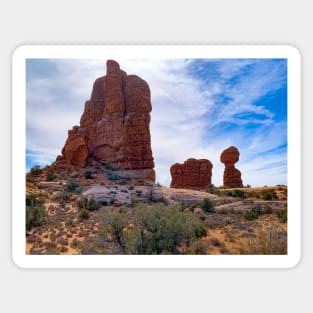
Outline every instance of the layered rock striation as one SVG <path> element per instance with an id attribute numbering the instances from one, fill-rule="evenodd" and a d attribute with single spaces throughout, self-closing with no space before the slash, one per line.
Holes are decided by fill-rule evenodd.
<path id="1" fill-rule="evenodd" d="M 176 163 L 171 166 L 170 171 L 172 177 L 171 186 L 173 188 L 200 189 L 204 189 L 211 184 L 212 169 L 213 165 L 209 160 L 205 159 L 198 159 L 191 158 L 186 160 L 183 164 Z"/>
<path id="2" fill-rule="evenodd" d="M 62 151 L 62 157 L 56 160 L 60 162 L 65 162 L 69 165 L 80 167 L 84 167 L 89 164 L 94 160 L 103 163 L 110 163 L 111 167 L 118 171 L 120 176 L 132 177 L 155 180 L 154 165 L 154 161 L 151 148 L 150 125 L 150 113 L 152 109 L 150 97 L 150 89 L 147 83 L 142 79 L 135 75 L 127 75 L 127 73 L 121 70 L 118 63 L 112 60 L 107 60 L 107 71 L 106 75 L 95 80 L 92 91 L 90 100 L 86 101 L 84 111 L 80 120 L 80 126 L 74 126 L 68 133 L 68 137 Z"/>
<path id="3" fill-rule="evenodd" d="M 241 172 L 237 169 L 236 169 L 234 165 L 239 159 L 240 154 L 238 149 L 236 147 L 232 146 L 223 151 L 220 157 L 221 162 L 224 163 L 225 167 L 223 178 L 223 185 L 226 187 L 243 187 L 243 185 L 241 177 Z"/>

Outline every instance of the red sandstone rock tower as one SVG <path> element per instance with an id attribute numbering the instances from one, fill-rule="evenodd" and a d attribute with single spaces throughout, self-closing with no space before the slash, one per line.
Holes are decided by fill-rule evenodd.
<path id="1" fill-rule="evenodd" d="M 107 60 L 107 75 L 99 78 L 94 83 L 90 100 L 86 101 L 85 108 L 80 120 L 80 126 L 74 126 L 68 133 L 68 137 L 62 151 L 62 157 L 58 157 L 57 161 L 63 163 L 77 167 L 84 167 L 93 160 L 104 163 L 109 163 L 118 173 L 120 177 L 138 178 L 155 180 L 154 163 L 151 147 L 150 128 L 150 113 L 152 109 L 150 98 L 150 90 L 148 84 L 142 79 L 135 75 L 127 75 L 127 73 L 121 70 L 118 63 L 111 60 Z"/>
<path id="2" fill-rule="evenodd" d="M 225 164 L 225 168 L 223 178 L 223 182 L 224 186 L 233 187 L 243 187 L 243 185 L 241 177 L 241 172 L 237 169 L 236 169 L 234 165 L 239 159 L 239 155 L 240 155 L 239 151 L 236 147 L 232 146 L 223 151 L 220 157 L 221 162 Z"/>
<path id="3" fill-rule="evenodd" d="M 177 188 L 198 189 L 203 189 L 207 187 L 207 186 L 211 184 L 212 168 L 213 167 L 212 163 L 208 160 L 204 159 L 198 159 L 191 158 L 187 160 L 182 164 L 176 163 L 171 166 L 170 171 L 172 177 L 171 188 Z"/>

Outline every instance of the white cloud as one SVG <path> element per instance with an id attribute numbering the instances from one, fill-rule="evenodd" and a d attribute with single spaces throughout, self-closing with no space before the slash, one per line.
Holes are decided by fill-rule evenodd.
<path id="1" fill-rule="evenodd" d="M 48 148 L 37 147 L 33 147 L 32 149 L 27 150 L 26 155 L 27 158 L 31 158 L 33 162 L 33 164 L 35 164 L 43 166 L 48 165 L 55 161 L 55 157 L 58 153 L 58 149 Z M 28 173 L 31 167 L 32 166 L 27 166 L 26 170 Z"/>

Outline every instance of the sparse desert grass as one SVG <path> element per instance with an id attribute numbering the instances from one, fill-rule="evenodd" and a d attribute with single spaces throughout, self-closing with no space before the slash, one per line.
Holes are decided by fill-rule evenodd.
<path id="1" fill-rule="evenodd" d="M 219 214 L 229 214 L 231 211 L 231 209 L 227 208 L 223 208 L 217 211 Z"/>
<path id="2" fill-rule="evenodd" d="M 76 249 L 80 247 L 80 241 L 75 238 L 72 240 L 71 247 L 72 248 Z"/>
<path id="3" fill-rule="evenodd" d="M 232 243 L 235 243 L 237 240 L 236 236 L 238 235 L 233 231 L 227 231 L 225 235 L 226 241 L 228 241 Z"/>
<path id="4" fill-rule="evenodd" d="M 215 238 L 211 238 L 210 240 L 212 245 L 216 247 L 220 247 L 224 244 L 219 240 L 221 239 Z"/>
<path id="5" fill-rule="evenodd" d="M 286 230 L 283 230 L 280 226 L 276 224 L 272 224 L 263 228 L 263 229 L 258 231 L 256 235 L 247 239 L 245 243 L 241 245 L 240 250 L 240 254 L 276 255 L 283 254 L 287 254 L 287 234 Z"/>
<path id="6" fill-rule="evenodd" d="M 200 255 L 207 254 L 211 248 L 210 242 L 199 239 L 197 240 L 196 240 L 190 245 L 186 251 L 186 254 L 196 255 Z"/>
<path id="7" fill-rule="evenodd" d="M 206 225 L 208 229 L 218 229 L 223 227 L 223 225 L 221 223 L 212 221 L 213 222 L 206 222 Z"/>
<path id="8" fill-rule="evenodd" d="M 224 225 L 228 225 L 232 224 L 233 221 L 231 217 L 230 216 L 226 216 L 228 217 L 225 217 L 224 221 Z"/>
<path id="9" fill-rule="evenodd" d="M 60 248 L 60 252 L 63 253 L 68 251 L 69 250 L 67 246 L 63 246 Z"/>
<path id="10" fill-rule="evenodd" d="M 84 241 L 81 245 L 81 254 L 86 255 L 94 255 L 99 254 L 96 244 L 94 242 L 90 241 L 86 240 L 88 241 Z"/>
<path id="11" fill-rule="evenodd" d="M 250 198 L 251 194 L 260 194 L 263 189 L 257 190 L 250 188 L 244 190 L 245 196 L 243 200 L 240 192 L 232 190 L 232 196 L 223 195 L 210 201 L 207 211 L 205 205 L 206 200 L 187 205 L 177 204 L 177 209 L 184 217 L 179 214 L 173 218 L 169 218 L 167 222 L 158 215 L 160 225 L 150 224 L 149 214 L 154 215 L 146 210 L 150 205 L 142 203 L 145 196 L 141 188 L 125 184 L 125 190 L 132 194 L 133 200 L 130 205 L 124 205 L 114 208 L 116 194 L 112 194 L 112 199 L 99 204 L 102 208 L 93 210 L 94 206 L 86 200 L 82 200 L 80 205 L 76 202 L 82 190 L 81 184 L 86 183 L 85 179 L 80 180 L 58 181 L 59 177 L 51 186 L 56 183 L 57 188 L 49 194 L 39 190 L 36 184 L 47 179 L 44 171 L 40 175 L 27 175 L 33 182 L 27 182 L 27 189 L 29 194 L 34 193 L 43 211 L 48 213 L 49 223 L 44 222 L 28 228 L 26 240 L 28 254 L 118 254 L 122 253 L 147 254 L 262 254 L 279 254 L 287 251 L 287 212 L 282 201 L 266 200 L 269 196 Z M 126 217 L 126 223 L 122 229 L 105 228 L 103 222 L 108 214 Z M 246 220 L 244 215 L 247 209 L 259 217 L 255 219 Z M 159 212 L 167 211 L 172 206 L 164 203 L 156 203 L 151 206 L 164 206 Z M 278 191 L 286 196 L 286 187 L 268 188 L 273 189 L 281 199 Z M 275 223 L 279 225 L 280 236 L 274 231 L 267 231 L 273 228 Z M 119 244 L 114 232 L 122 234 Z M 229 191 L 214 189 L 214 194 Z M 138 213 L 139 206 L 142 206 L 142 213 Z M 115 182 L 117 188 L 121 180 Z M 141 223 L 138 216 L 142 216 Z M 83 170 L 80 175 L 84 174 Z"/>
<path id="12" fill-rule="evenodd" d="M 285 223 L 287 222 L 287 209 L 279 209 L 281 210 L 277 210 L 276 213 L 277 216 L 280 222 Z"/>

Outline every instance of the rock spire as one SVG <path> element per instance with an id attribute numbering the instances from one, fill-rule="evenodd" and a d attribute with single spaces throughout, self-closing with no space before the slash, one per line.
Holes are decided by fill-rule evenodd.
<path id="1" fill-rule="evenodd" d="M 150 89 L 146 81 L 135 75 L 129 75 L 125 72 L 121 70 L 119 65 L 116 61 L 108 60 L 106 75 L 95 80 L 91 95 L 90 100 L 86 101 L 84 111 L 80 120 L 80 126 L 74 126 L 68 133 L 68 137 L 62 151 L 62 156 L 57 159 L 58 162 L 65 163 L 77 167 L 84 167 L 93 161 L 97 161 L 103 163 L 110 163 L 111 167 L 118 171 L 119 177 L 139 178 L 155 180 L 154 165 L 154 161 L 151 148 L 150 126 L 150 113 L 152 109 L 150 97 Z"/>

